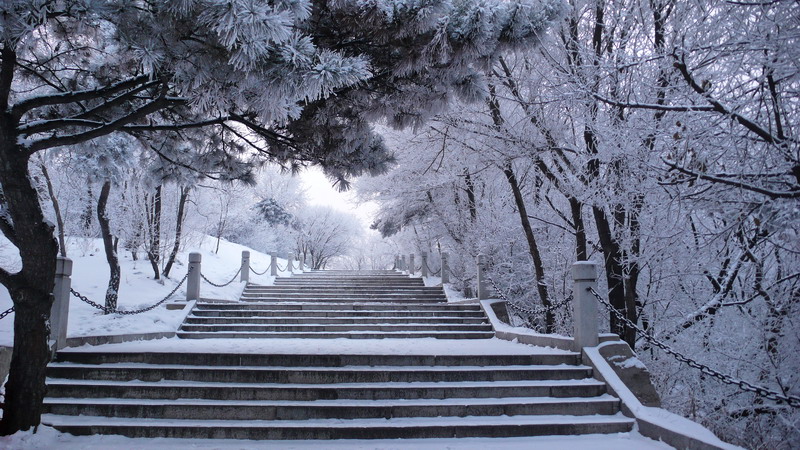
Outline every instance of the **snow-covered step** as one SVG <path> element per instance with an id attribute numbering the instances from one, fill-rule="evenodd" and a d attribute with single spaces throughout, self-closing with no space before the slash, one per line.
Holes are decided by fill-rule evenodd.
<path id="1" fill-rule="evenodd" d="M 315 317 L 324 318 L 329 317 L 344 318 L 376 318 L 383 317 L 390 318 L 409 317 L 422 318 L 426 317 L 433 318 L 437 317 L 448 318 L 464 318 L 485 320 L 485 316 L 482 310 L 459 310 L 447 308 L 411 309 L 399 309 L 387 308 L 379 310 L 373 308 L 367 309 L 339 309 L 334 307 L 337 305 L 322 305 L 330 308 L 320 309 L 302 308 L 296 305 L 273 305 L 268 309 L 245 309 L 241 308 L 235 309 L 213 309 L 209 306 L 203 307 L 197 306 L 189 317 L 217 317 L 221 318 L 230 317 L 288 317 L 301 318 L 306 317 L 310 318 Z M 277 306 L 296 306 L 293 308 L 281 308 Z"/>
<path id="2" fill-rule="evenodd" d="M 485 324 L 486 320 L 481 317 L 460 317 L 446 316 L 424 317 L 407 315 L 399 317 L 395 316 L 384 316 L 380 317 L 364 316 L 347 317 L 343 316 L 316 317 L 310 316 L 284 316 L 271 317 L 248 317 L 247 321 L 251 324 L 301 324 L 314 323 L 322 325 L 327 324 L 427 324 Z M 226 324 L 237 323 L 242 317 L 206 317 L 192 314 L 186 318 L 186 324 Z"/>
<path id="3" fill-rule="evenodd" d="M 193 437 L 243 439 L 377 439 L 477 437 L 493 437 L 555 435 L 567 435 L 628 432 L 632 429 L 634 421 L 618 413 L 610 416 L 601 415 L 581 416 L 559 415 L 475 417 L 461 417 L 370 419 L 352 419 L 282 420 L 278 421 L 258 420 L 170 420 L 143 418 L 120 418 L 89 416 L 72 416 L 43 414 L 42 421 L 60 430 L 77 435 L 104 434 L 120 434 L 132 437 Z"/>
<path id="4" fill-rule="evenodd" d="M 579 364 L 579 354 L 572 352 L 521 354 L 473 354 L 463 350 L 455 354 L 391 354 L 372 352 L 366 354 L 290 353 L 265 354 L 261 353 L 247 353 L 149 352 L 145 353 L 62 351 L 58 353 L 57 363 L 69 363 L 89 365 L 122 363 L 221 366 L 341 367 L 352 366 L 458 366 L 550 366 L 569 365 L 573 366 Z"/>
<path id="5" fill-rule="evenodd" d="M 486 331 L 473 332 L 461 331 L 457 332 L 439 331 L 399 331 L 395 332 L 385 331 L 380 332 L 374 331 L 319 332 L 306 332 L 302 331 L 290 332 L 204 332 L 178 331 L 177 336 L 184 339 L 206 339 L 210 338 L 225 339 L 280 339 L 284 338 L 321 339 L 385 339 L 392 338 L 411 339 L 426 338 L 449 339 L 492 339 L 495 333 Z"/>
<path id="6" fill-rule="evenodd" d="M 220 381 L 242 383 L 344 383 L 465 381 L 551 380 L 582 379 L 591 376 L 591 368 L 584 366 L 550 365 L 518 366 L 514 365 L 492 366 L 397 366 L 294 367 L 258 366 L 179 365 L 136 363 L 87 364 L 56 362 L 49 365 L 47 374 L 51 378 L 63 378 L 123 381 L 128 380 L 154 381 L 165 380 Z"/>
<path id="7" fill-rule="evenodd" d="M 184 323 L 180 330 L 187 332 L 296 332 L 345 332 L 352 331 L 356 332 L 365 331 L 397 332 L 406 331 L 418 332 L 429 331 L 445 331 L 450 332 L 463 331 L 467 332 L 484 331 L 492 331 L 491 325 L 487 324 L 407 323 L 394 324 L 382 323 L 372 324 L 368 323 L 328 324 L 313 323 L 276 325 L 272 324 L 254 324 L 248 321 L 247 323 L 207 324 L 194 324 Z"/>
<path id="8" fill-rule="evenodd" d="M 600 396 L 606 392 L 605 384 L 591 378 L 572 380 L 542 380 L 423 382 L 392 382 L 317 384 L 202 382 L 178 380 L 164 380 L 148 382 L 138 380 L 124 381 L 68 379 L 49 378 L 47 382 L 49 397 L 96 398 L 180 399 L 186 398 L 248 400 L 326 400 L 345 399 L 349 400 L 438 399 L 457 398 L 468 399 L 512 397 L 516 396 L 531 397 L 579 398 Z"/>
<path id="9" fill-rule="evenodd" d="M 196 311 L 208 309 L 219 310 L 236 310 L 240 311 L 247 310 L 281 310 L 286 311 L 290 310 L 299 311 L 341 311 L 345 310 L 360 311 L 396 311 L 401 310 L 446 312 L 467 311 L 483 313 L 480 305 L 459 304 L 419 303 L 406 302 L 393 304 L 358 302 L 336 302 L 330 303 L 296 302 L 269 302 L 208 303 L 202 302 L 197 303 L 195 307 Z"/>
<path id="10" fill-rule="evenodd" d="M 568 414 L 575 416 L 595 415 L 599 414 L 612 415 L 618 411 L 619 399 L 606 394 L 602 396 L 586 398 L 518 397 L 471 399 L 456 398 L 440 399 L 362 400 L 323 400 L 299 401 L 178 399 L 165 402 L 161 400 L 101 398 L 84 399 L 78 398 L 49 398 L 44 402 L 48 412 L 53 414 L 119 417 L 141 417 L 171 419 L 213 419 L 221 417 L 233 420 L 275 420 L 352 419 L 463 416 L 534 415 Z"/>

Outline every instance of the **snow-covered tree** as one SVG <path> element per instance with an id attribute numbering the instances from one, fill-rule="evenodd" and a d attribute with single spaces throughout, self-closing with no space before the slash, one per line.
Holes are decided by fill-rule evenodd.
<path id="1" fill-rule="evenodd" d="M 348 176 L 380 172 L 392 157 L 370 127 L 370 120 L 388 118 L 395 126 L 417 124 L 446 106 L 451 95 L 475 99 L 486 92 L 478 69 L 488 66 L 499 51 L 533 43 L 561 9 L 559 1 L 478 1 L 439 2 L 284 0 L 268 3 L 252 0 L 123 0 L 101 1 L 71 0 L 10 0 L 0 3 L 0 115 L 0 184 L 3 190 L 0 229 L 19 250 L 24 267 L 18 272 L 0 271 L 0 281 L 9 288 L 16 308 L 14 349 L 0 433 L 8 434 L 38 424 L 44 392 L 44 369 L 49 355 L 46 344 L 57 248 L 50 223 L 46 221 L 34 187 L 27 175 L 31 155 L 46 149 L 80 144 L 114 132 L 142 135 L 202 130 L 208 139 L 215 135 L 227 145 L 166 149 L 153 145 L 150 149 L 171 162 L 207 174 L 239 167 L 255 158 L 273 159 L 289 165 L 299 162 L 317 163 L 344 185 Z"/>

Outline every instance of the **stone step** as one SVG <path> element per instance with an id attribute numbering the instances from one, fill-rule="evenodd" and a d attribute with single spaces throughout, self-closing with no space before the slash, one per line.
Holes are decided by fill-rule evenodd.
<path id="1" fill-rule="evenodd" d="M 452 382 L 368 383 L 319 385 L 319 384 L 234 383 L 175 381 L 158 381 L 154 382 L 47 379 L 48 397 L 143 399 L 162 399 L 167 400 L 192 398 L 226 400 L 294 400 L 298 401 L 321 400 L 363 400 L 472 398 L 532 397 L 536 396 L 562 398 L 599 396 L 606 392 L 605 384 L 594 379 L 568 380 L 470 382 Z"/>
<path id="2" fill-rule="evenodd" d="M 207 338 L 222 339 L 244 338 L 249 339 L 276 339 L 289 338 L 312 339 L 386 339 L 425 338 L 448 339 L 490 339 L 495 337 L 493 332 L 468 332 L 464 331 L 456 332 L 437 331 L 415 332 L 408 331 L 390 332 L 372 332 L 366 331 L 338 332 L 189 332 L 179 331 L 175 336 L 185 339 L 203 339 Z"/>
<path id="3" fill-rule="evenodd" d="M 425 288 L 421 287 L 405 288 L 394 288 L 390 289 L 380 288 L 352 288 L 344 286 L 340 287 L 320 286 L 299 287 L 295 286 L 272 286 L 268 287 L 247 287 L 243 293 L 311 293 L 315 294 L 322 293 L 353 293 L 376 294 L 393 294 L 398 293 L 409 294 L 413 293 L 426 294 L 434 294 L 443 295 L 444 293 L 441 288 Z"/>
<path id="4" fill-rule="evenodd" d="M 575 416 L 563 415 L 476 417 L 441 417 L 433 421 L 429 418 L 359 419 L 346 420 L 334 419 L 322 419 L 311 421 L 288 421 L 168 420 L 141 418 L 117 418 L 90 416 L 68 416 L 48 414 L 42 415 L 42 422 L 65 432 L 77 435 L 118 434 L 134 437 L 211 438 L 275 440 L 302 439 L 373 439 L 495 437 L 554 435 L 566 435 L 629 432 L 633 427 L 634 421 L 619 414 L 609 416 Z"/>
<path id="5" fill-rule="evenodd" d="M 237 302 L 235 303 L 197 303 L 194 310 L 266 310 L 275 311 L 279 310 L 310 311 L 343 311 L 347 310 L 358 311 L 396 311 L 400 310 L 411 311 L 435 311 L 448 312 L 452 311 L 473 312 L 482 312 L 480 305 L 472 304 L 413 303 L 409 302 L 391 304 L 383 303 L 358 303 L 348 302 L 327 304 L 323 303 L 275 302 L 266 303 L 252 302 Z"/>
<path id="6" fill-rule="evenodd" d="M 423 367 L 444 366 L 503 366 L 507 365 L 518 366 L 557 365 L 562 364 L 575 365 L 579 363 L 578 353 L 570 352 L 547 354 L 496 354 L 418 355 L 371 354 L 299 354 L 217 353 L 191 353 L 157 352 L 144 353 L 68 351 L 57 352 L 55 363 L 101 364 L 125 363 L 187 365 L 256 366 L 305 367 L 385 366 L 419 366 Z"/>
<path id="7" fill-rule="evenodd" d="M 312 310 L 302 309 L 288 310 L 284 309 L 266 310 L 230 310 L 208 309 L 194 309 L 191 317 L 276 317 L 299 318 L 374 318 L 385 317 L 404 318 L 408 317 L 425 318 L 437 318 L 442 317 L 480 319 L 485 319 L 485 315 L 482 311 L 420 310 L 385 310 L 381 311 L 367 310 Z"/>
<path id="8" fill-rule="evenodd" d="M 100 398 L 85 399 L 75 398 L 47 398 L 44 404 L 45 412 L 62 415 L 78 415 L 162 419 L 196 419 L 203 420 L 223 417 L 229 420 L 268 420 L 361 419 L 379 418 L 496 416 L 569 414 L 577 416 L 592 415 L 614 415 L 618 410 L 619 400 L 607 394 L 599 397 L 584 398 L 519 397 L 474 399 L 366 400 L 324 400 L 302 401 L 176 399 L 166 402 L 161 400 Z"/>
<path id="9" fill-rule="evenodd" d="M 375 298 L 361 297 L 363 298 L 343 297 L 289 297 L 267 296 L 242 296 L 240 302 L 274 302 L 278 303 L 283 302 L 287 303 L 291 302 L 310 303 L 360 303 L 364 304 L 375 303 L 397 303 L 401 304 L 405 303 L 412 304 L 446 304 L 445 298 L 421 298 L 413 297 L 401 298 L 397 297 Z"/>
<path id="10" fill-rule="evenodd" d="M 446 301 L 446 296 L 442 293 L 425 293 L 403 292 L 376 293 L 366 292 L 305 292 L 301 291 L 297 292 L 252 292 L 246 291 L 241 295 L 242 299 L 259 298 L 294 299 L 302 299 L 315 300 L 323 298 L 328 299 L 338 298 L 352 300 L 362 299 L 403 300 L 414 299 L 427 300 L 434 299 L 442 301 Z"/>
<path id="11" fill-rule="evenodd" d="M 245 321 L 245 323 L 219 324 L 184 324 L 180 327 L 180 331 L 193 332 L 341 332 L 364 331 L 399 332 L 406 331 L 415 332 L 438 331 L 447 331 L 451 332 L 464 331 L 468 332 L 481 331 L 492 332 L 492 327 L 488 324 L 443 324 L 439 323 L 429 324 L 412 324 L 408 323 L 396 324 L 370 324 L 366 323 L 344 324 L 326 324 L 310 323 L 306 324 L 262 325 L 249 323 Z"/>
<path id="12" fill-rule="evenodd" d="M 241 323 L 268 325 L 269 324 L 317 324 L 321 325 L 336 324 L 419 324 L 423 325 L 438 324 L 470 324 L 477 325 L 486 324 L 487 320 L 481 317 L 473 318 L 440 316 L 436 317 L 419 317 L 415 316 L 397 317 L 371 317 L 367 316 L 349 317 L 289 317 L 285 316 L 273 317 L 214 317 L 190 315 L 185 320 L 184 324 L 215 324 L 219 325 Z"/>
<path id="13" fill-rule="evenodd" d="M 69 378 L 73 379 L 126 381 L 135 380 L 147 381 L 170 380 L 184 380 L 214 382 L 253 383 L 308 383 L 321 384 L 344 383 L 488 381 L 537 380 L 570 380 L 584 379 L 591 376 L 591 368 L 584 366 L 547 365 L 527 366 L 510 365 L 492 366 L 430 366 L 426 367 L 398 366 L 295 367 L 264 366 L 234 366 L 212 365 L 207 366 L 172 364 L 123 363 L 96 364 L 58 363 L 48 365 L 47 374 L 48 378 Z"/>

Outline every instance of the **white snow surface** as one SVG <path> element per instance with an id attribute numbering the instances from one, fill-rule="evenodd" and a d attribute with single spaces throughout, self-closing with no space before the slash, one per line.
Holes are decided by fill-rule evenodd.
<path id="1" fill-rule="evenodd" d="M 637 433 L 600 434 L 576 436 L 549 436 L 510 438 L 421 439 L 391 440 L 282 441 L 218 440 L 199 439 L 141 438 L 130 438 L 112 435 L 100 436 L 74 436 L 59 432 L 50 427 L 40 426 L 38 433 L 22 432 L 6 437 L 0 437 L 0 447 L 24 450 L 30 449 L 89 450 L 123 450 L 144 448 L 152 450 L 193 449 L 245 449 L 260 448 L 293 450 L 312 449 L 341 450 L 364 450 L 368 449 L 395 450 L 413 449 L 418 450 L 442 450 L 447 449 L 470 450 L 509 450 L 513 449 L 538 450 L 576 450 L 581 449 L 604 450 L 659 450 L 672 448 L 665 444 L 645 438 Z"/>
<path id="2" fill-rule="evenodd" d="M 217 239 L 210 236 L 194 235 L 187 240 L 194 243 L 179 252 L 168 280 L 153 280 L 153 271 L 149 262 L 141 252 L 139 261 L 133 261 L 129 252 L 121 251 L 119 255 L 122 277 L 119 292 L 118 309 L 125 310 L 150 306 L 165 297 L 186 274 L 189 252 L 199 252 L 202 256 L 201 273 L 216 284 L 223 284 L 230 280 L 240 267 L 242 250 L 250 250 L 251 267 L 259 273 L 269 266 L 270 256 L 241 245 L 221 240 L 218 253 L 215 253 Z M 136 315 L 107 315 L 76 298 L 71 296 L 67 337 L 118 335 L 122 334 L 168 332 L 176 331 L 182 322 L 186 313 L 182 310 L 167 310 L 163 305 L 148 312 Z M 103 304 L 109 276 L 109 272 L 101 239 L 68 238 L 67 247 L 69 258 L 73 260 L 72 288 L 99 304 Z M 203 281 L 201 285 L 201 298 L 237 300 L 244 288 L 237 275 L 235 282 L 223 288 L 217 288 Z M 19 269 L 19 255 L 15 247 L 0 236 L 0 265 L 12 272 Z M 13 329 L 14 313 L 0 321 L 0 345 L 10 347 L 13 343 Z M 13 306 L 8 291 L 0 284 L 0 313 Z M 250 272 L 250 282 L 258 284 L 271 285 L 275 279 L 267 274 L 260 276 Z M 169 301 L 186 299 L 185 282 Z M 286 267 L 286 260 L 278 258 L 278 267 Z M 279 276 L 289 276 L 288 272 L 279 272 Z"/>
<path id="3" fill-rule="evenodd" d="M 63 351 L 94 352 L 166 352 L 288 354 L 381 354 L 404 355 L 444 355 L 448 354 L 467 355 L 481 355 L 572 354 L 563 350 L 518 344 L 495 338 L 490 339 L 460 340 L 425 338 L 387 339 L 307 339 L 297 338 L 275 339 L 189 339 L 168 338 L 163 339 L 79 347 Z"/>

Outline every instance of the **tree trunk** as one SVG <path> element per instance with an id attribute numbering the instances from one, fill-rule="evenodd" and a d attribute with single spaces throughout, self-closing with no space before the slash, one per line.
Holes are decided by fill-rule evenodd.
<path id="1" fill-rule="evenodd" d="M 121 274 L 119 263 L 114 243 L 114 238 L 111 233 L 110 228 L 110 222 L 106 213 L 107 202 L 110 194 L 111 180 L 105 180 L 102 186 L 97 205 L 97 215 L 104 247 L 107 262 L 109 266 L 110 276 L 105 298 L 105 304 L 106 308 L 116 310 Z"/>
<path id="2" fill-rule="evenodd" d="M 572 220 L 574 226 L 576 242 L 576 257 L 577 261 L 584 261 L 588 260 L 588 255 L 586 235 L 582 212 L 582 203 L 576 198 L 570 195 L 568 198 L 571 210 Z"/>
<path id="3" fill-rule="evenodd" d="M 511 163 L 509 161 L 504 168 L 504 173 L 512 190 L 519 215 L 528 245 L 530 254 L 533 260 L 538 294 L 542 302 L 542 307 L 549 308 L 551 305 L 545 280 L 545 274 L 541 257 L 535 237 L 531 227 L 523 197 Z M 545 315 L 545 333 L 552 333 L 554 330 L 554 324 L 555 320 L 553 312 L 548 310 Z"/>
<path id="4" fill-rule="evenodd" d="M 161 196 L 162 190 L 162 185 L 157 186 L 151 202 L 147 206 L 147 220 L 150 233 L 147 255 L 154 272 L 154 279 L 160 279 L 160 271 L 159 267 L 160 257 L 160 237 L 162 200 Z"/>
<path id="5" fill-rule="evenodd" d="M 182 228 L 185 206 L 186 202 L 187 202 L 190 189 L 189 187 L 182 187 L 179 202 L 177 214 L 175 241 L 171 252 L 162 275 L 168 278 L 180 246 L 182 234 Z"/>
<path id="6" fill-rule="evenodd" d="M 7 435 L 36 426 L 40 423 L 43 399 L 46 393 L 45 380 L 45 370 L 50 357 L 47 341 L 50 333 L 49 321 L 54 283 L 56 258 L 58 254 L 58 245 L 53 235 L 53 227 L 46 221 L 34 188 L 28 176 L 29 157 L 24 149 L 16 145 L 15 127 L 7 113 L 1 112 L 0 118 L 0 181 L 3 191 L 3 201 L 7 207 L 11 221 L 2 223 L 2 231 L 19 249 L 22 262 L 22 270 L 14 275 L 0 269 L 0 280 L 8 289 L 16 310 L 14 325 L 14 344 L 8 380 L 5 386 L 5 398 L 4 413 L 0 427 L 0 434 Z"/>
<path id="7" fill-rule="evenodd" d="M 67 250 L 65 240 L 64 224 L 58 200 L 55 194 L 51 179 L 46 165 L 40 156 L 40 168 L 45 179 L 48 192 L 54 211 L 56 217 L 59 247 L 61 257 L 67 257 Z"/>

